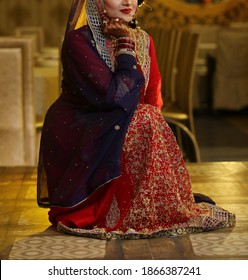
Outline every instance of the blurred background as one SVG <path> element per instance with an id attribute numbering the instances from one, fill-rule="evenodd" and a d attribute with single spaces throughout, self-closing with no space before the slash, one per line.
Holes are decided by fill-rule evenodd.
<path id="1" fill-rule="evenodd" d="M 146 0 L 144 5 L 139 9 L 138 16 L 139 25 L 150 33 L 154 40 L 157 51 L 159 66 L 163 81 L 162 90 L 165 104 L 162 112 L 175 133 L 179 144 L 184 152 L 186 161 L 248 161 L 248 0 Z M 43 120 L 47 110 L 52 103 L 60 94 L 61 69 L 59 55 L 71 0 L 0 0 L 0 104 L 1 108 L 0 119 L 0 166 L 36 165 L 39 145 L 39 140 Z"/>

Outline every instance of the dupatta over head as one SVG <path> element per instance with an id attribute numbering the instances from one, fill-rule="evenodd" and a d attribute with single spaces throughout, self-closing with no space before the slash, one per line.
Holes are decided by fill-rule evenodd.
<path id="1" fill-rule="evenodd" d="M 106 37 L 102 33 L 102 27 L 101 29 L 102 24 L 101 13 L 103 13 L 103 0 L 74 0 L 74 2 L 72 5 L 67 25 L 66 34 L 74 30 L 78 29 L 86 24 L 88 24 L 90 28 L 94 38 L 99 53 L 111 70 L 114 70 L 114 65 L 109 52 L 107 48 L 107 44 Z"/>

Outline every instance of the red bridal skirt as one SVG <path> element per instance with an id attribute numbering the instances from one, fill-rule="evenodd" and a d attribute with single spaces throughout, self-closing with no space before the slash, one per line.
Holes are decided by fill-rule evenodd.
<path id="1" fill-rule="evenodd" d="M 175 138 L 167 123 L 155 107 L 145 104 L 139 104 L 128 130 L 123 149 L 122 175 L 100 187 L 89 197 L 77 206 L 69 208 L 52 207 L 49 212 L 49 218 L 52 224 L 58 227 L 60 232 L 81 236 L 108 239 L 115 238 L 128 239 L 145 238 L 159 236 L 172 236 L 234 226 L 235 222 L 235 215 L 215 205 L 204 203 L 195 203 L 191 187 L 191 182 L 182 155 Z"/>

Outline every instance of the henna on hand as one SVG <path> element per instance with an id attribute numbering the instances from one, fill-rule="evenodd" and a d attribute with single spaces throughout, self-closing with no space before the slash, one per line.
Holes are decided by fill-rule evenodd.
<path id="1" fill-rule="evenodd" d="M 104 34 L 108 37 L 113 37 L 117 39 L 121 37 L 128 37 L 130 32 L 129 31 L 129 27 L 128 27 L 126 22 L 122 19 L 116 18 L 107 18 L 103 19 L 103 27 L 102 29 Z"/>

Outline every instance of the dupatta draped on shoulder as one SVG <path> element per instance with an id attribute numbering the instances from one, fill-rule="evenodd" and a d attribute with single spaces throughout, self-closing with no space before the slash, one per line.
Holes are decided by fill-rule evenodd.
<path id="1" fill-rule="evenodd" d="M 144 77 L 138 66 L 135 57 L 128 55 L 120 55 L 116 60 L 116 65 L 113 69 L 113 62 L 107 48 L 105 38 L 100 34 L 101 20 L 96 1 L 92 0 L 74 2 L 71 9 L 62 50 L 63 77 L 62 82 L 62 93 L 58 100 L 48 110 L 45 120 L 41 139 L 38 174 L 38 204 L 43 207 L 59 206 L 64 207 L 71 207 L 75 206 L 84 200 L 102 185 L 121 175 L 121 163 L 122 149 L 127 129 L 138 103 L 140 91 L 144 84 Z M 82 14 L 79 9 L 87 9 L 87 25 L 75 29 Z"/>

